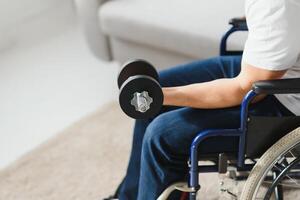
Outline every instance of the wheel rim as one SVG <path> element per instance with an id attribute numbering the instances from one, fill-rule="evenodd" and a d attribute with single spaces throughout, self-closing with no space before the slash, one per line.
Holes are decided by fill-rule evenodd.
<path id="1" fill-rule="evenodd" d="M 299 167 L 300 159 L 300 141 L 285 151 L 281 153 L 278 157 L 265 171 L 261 177 L 254 193 L 253 199 L 258 200 L 268 200 L 274 198 L 274 191 L 277 186 L 282 187 L 285 189 L 294 189 L 300 191 L 300 181 L 298 181 L 300 178 L 300 165 Z M 269 179 L 275 172 L 277 173 L 275 180 Z M 299 179 L 295 179 L 296 176 Z"/>

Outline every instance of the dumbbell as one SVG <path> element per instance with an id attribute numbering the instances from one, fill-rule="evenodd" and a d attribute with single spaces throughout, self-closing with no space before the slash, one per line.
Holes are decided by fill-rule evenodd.
<path id="1" fill-rule="evenodd" d="M 125 113 L 129 116 L 136 119 L 145 119 L 153 117 L 158 114 L 162 106 L 163 102 L 163 95 L 161 87 L 158 81 L 159 76 L 155 68 L 151 64 L 144 60 L 134 60 L 125 64 L 121 70 L 118 77 L 119 97 L 119 102 L 120 106 Z"/>

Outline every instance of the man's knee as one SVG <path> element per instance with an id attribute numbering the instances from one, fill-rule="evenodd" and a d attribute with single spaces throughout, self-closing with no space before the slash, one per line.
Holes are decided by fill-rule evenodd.
<path id="1" fill-rule="evenodd" d="M 159 82 L 162 87 L 169 87 L 173 86 L 172 82 L 172 78 L 173 74 L 172 76 L 173 72 L 172 74 L 171 69 L 167 69 L 165 70 L 159 71 Z"/>
<path id="2" fill-rule="evenodd" d="M 164 130 L 164 125 L 162 121 L 160 116 L 158 116 L 150 123 L 146 129 L 146 130 L 143 141 L 143 147 L 159 147 L 162 139 L 163 138 Z"/>
<path id="3" fill-rule="evenodd" d="M 185 142 L 182 140 L 184 136 L 182 133 L 184 131 L 179 128 L 176 128 L 176 121 L 172 120 L 168 114 L 164 113 L 155 118 L 149 125 L 146 130 L 144 137 L 142 146 L 144 153 L 151 153 L 152 156 L 159 157 L 162 159 L 170 160 L 170 157 L 175 155 L 182 154 L 182 148 L 186 148 L 184 146 Z"/>
<path id="4" fill-rule="evenodd" d="M 168 127 L 170 124 L 167 123 L 163 113 L 162 115 L 161 115 L 155 118 L 149 125 L 146 130 L 143 141 L 142 147 L 144 156 L 148 155 L 163 159 L 167 159 L 170 154 L 175 152 L 171 152 L 172 147 L 170 145 L 170 140 L 169 135 L 173 134 L 169 132 L 173 130 Z"/>

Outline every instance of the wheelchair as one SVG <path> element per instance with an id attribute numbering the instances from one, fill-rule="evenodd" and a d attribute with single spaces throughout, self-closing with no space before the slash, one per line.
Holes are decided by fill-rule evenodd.
<path id="1" fill-rule="evenodd" d="M 241 105 L 240 120 L 240 127 L 236 129 L 222 129 L 206 130 L 199 133 L 194 139 L 190 147 L 190 158 L 188 162 L 189 170 L 189 178 L 188 182 L 181 182 L 175 183 L 164 190 L 157 200 L 166 200 L 173 191 L 178 190 L 182 192 L 181 200 L 189 199 L 196 200 L 197 192 L 200 188 L 198 173 L 218 172 L 220 174 L 226 174 L 230 167 L 235 169 L 235 172 L 241 172 L 247 175 L 239 178 L 246 180 L 241 196 L 238 198 L 235 194 L 231 194 L 234 199 L 249 200 L 260 199 L 267 200 L 272 199 L 281 200 L 285 199 L 287 193 L 291 199 L 300 199 L 300 116 L 278 116 L 274 117 L 264 116 L 252 116 L 248 114 L 249 105 L 256 96 L 261 95 L 286 94 L 300 93 L 300 78 L 294 79 L 285 79 L 256 82 L 244 98 Z M 239 31 L 248 31 L 247 24 L 245 18 L 235 18 L 229 21 L 231 27 L 222 38 L 220 46 L 220 55 L 240 55 L 243 51 L 237 51 L 227 50 L 227 40 L 232 33 Z M 212 140 L 222 140 L 226 149 L 217 152 L 212 149 L 201 149 L 201 145 Z M 211 164 L 201 164 L 200 161 L 206 161 L 213 160 Z M 199 199 L 205 199 L 205 197 L 199 197 Z"/>

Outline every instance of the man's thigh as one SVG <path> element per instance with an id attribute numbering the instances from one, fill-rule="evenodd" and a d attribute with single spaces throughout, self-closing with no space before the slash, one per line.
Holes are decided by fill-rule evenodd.
<path id="1" fill-rule="evenodd" d="M 204 130 L 209 129 L 239 128 L 239 109 L 238 107 L 223 109 L 213 109 L 209 110 L 188 108 L 189 107 L 185 107 L 169 111 L 161 114 L 153 120 L 147 128 L 144 140 L 152 141 L 151 143 L 155 144 L 159 149 L 163 149 L 167 150 L 168 154 L 174 156 L 183 158 L 187 158 L 189 154 L 189 148 L 193 140 L 198 133 Z M 212 143 L 210 148 L 215 148 L 220 145 L 217 143 Z"/>
<path id="2" fill-rule="evenodd" d="M 188 156 L 189 154 L 189 148 L 193 140 L 197 134 L 204 130 L 211 129 L 225 129 L 240 128 L 240 105 L 235 107 L 220 109 L 197 109 L 186 107 L 180 108 L 163 113 L 156 117 L 148 126 L 145 137 L 165 147 L 162 148 L 168 149 L 171 155 Z M 282 113 L 282 106 L 274 96 L 268 96 L 261 101 L 250 106 L 249 111 L 250 115 L 265 116 L 278 116 L 278 113 Z M 213 148 L 216 150 L 222 148 L 228 148 L 223 146 L 222 140 L 218 140 L 217 142 L 210 143 L 210 145 L 205 145 L 205 148 Z M 226 144 L 231 144 L 227 142 Z"/>
<path id="3" fill-rule="evenodd" d="M 225 78 L 231 78 L 236 76 L 239 74 L 241 66 L 241 56 L 221 56 L 217 57 L 199 61 L 195 61 L 190 63 L 181 65 L 165 70 L 161 71 L 159 74 L 160 80 L 160 84 L 164 87 L 168 87 L 181 86 L 196 83 L 211 81 L 216 79 Z"/>

